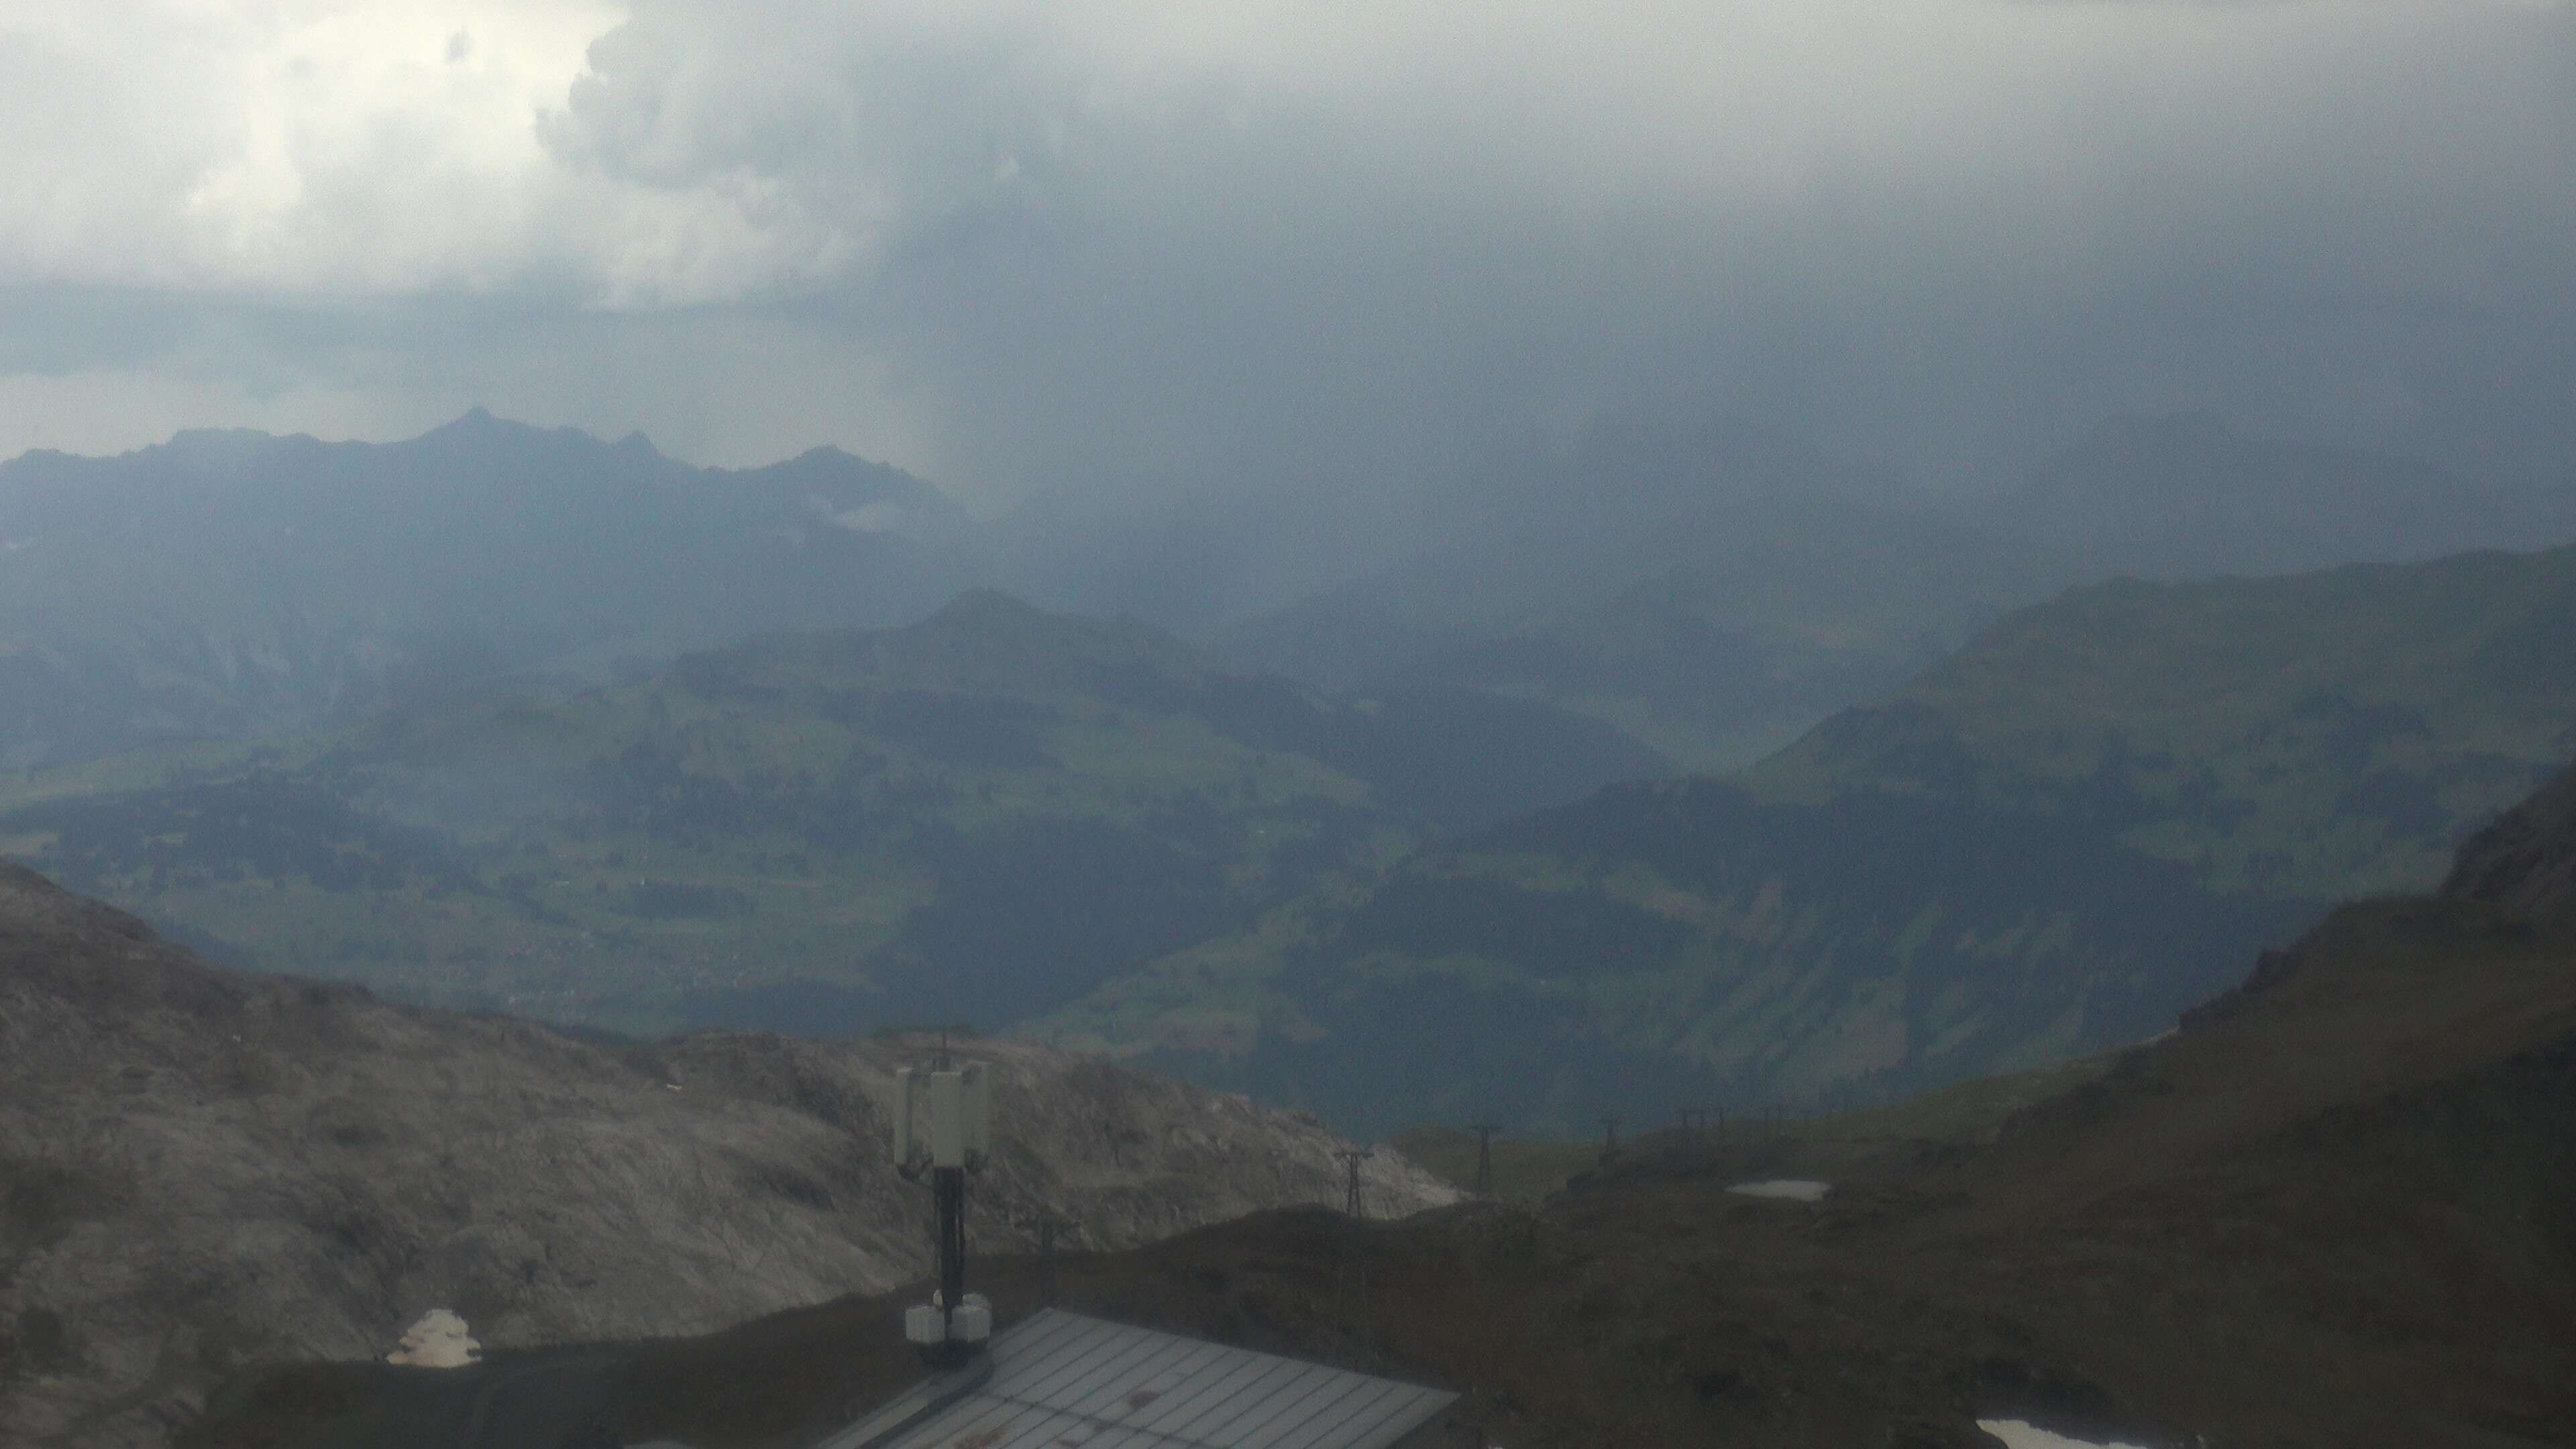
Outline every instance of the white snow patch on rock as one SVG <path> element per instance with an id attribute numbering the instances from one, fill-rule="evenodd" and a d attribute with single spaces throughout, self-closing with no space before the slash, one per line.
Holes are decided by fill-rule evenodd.
<path id="1" fill-rule="evenodd" d="M 1817 1180 L 1781 1179 L 1740 1183 L 1730 1186 L 1727 1191 L 1748 1196 L 1811 1202 L 1820 1201 L 1830 1190 L 1830 1184 Z"/>
<path id="2" fill-rule="evenodd" d="M 2010 1449 L 2143 1449 L 2143 1447 L 2119 1442 L 2100 1444 L 2072 1438 L 2039 1428 L 2020 1420 L 1980 1419 L 1977 1426 L 2000 1440 Z"/>
<path id="3" fill-rule="evenodd" d="M 428 1311 L 403 1334 L 399 1347 L 386 1357 L 389 1364 L 431 1368 L 458 1368 L 478 1362 L 480 1343 L 469 1336 L 467 1324 L 456 1313 L 444 1308 L 435 1308 Z"/>

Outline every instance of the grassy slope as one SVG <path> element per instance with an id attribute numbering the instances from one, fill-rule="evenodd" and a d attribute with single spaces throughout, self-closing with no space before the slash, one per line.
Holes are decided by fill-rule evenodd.
<path id="1" fill-rule="evenodd" d="M 1239 924 L 1250 912 L 1337 874 L 1378 868 L 1435 831 L 1655 765 L 1652 754 L 1585 722 L 1543 711 L 1432 695 L 1356 704 L 1210 666 L 1177 642 L 1139 626 L 1049 616 L 993 595 L 970 595 L 926 625 L 878 633 L 789 637 L 689 659 L 645 682 L 563 698 L 483 695 L 258 757 L 126 759 L 21 782 L 0 822 L 11 853 L 248 963 L 363 981 L 416 998 L 486 1004 L 643 1030 L 707 1020 L 842 1029 L 901 1021 L 1002 1019 L 1068 999 L 1111 972 Z M 1481 732 L 1491 752 L 1531 767 L 1489 780 L 1437 759 L 1440 741 Z"/>
<path id="2" fill-rule="evenodd" d="M 2105 814 L 2139 850 L 2188 865 L 2210 886 L 2312 897 L 2421 888 L 2437 877 L 2461 833 L 2517 800 L 2576 743 L 2576 660 L 2563 645 L 2576 634 L 2576 548 L 2533 554 L 2476 553 L 2422 564 L 2354 566 L 2315 574 L 2185 584 L 2109 583 L 2015 615 L 1881 705 L 1846 712 L 1748 774 L 1765 795 L 1806 801 L 1879 789 Z"/>
<path id="3" fill-rule="evenodd" d="M 1248 932 L 1192 948 L 1105 988 L 1048 1023 L 1062 1038 L 1148 1051 L 1167 1067 L 1305 1102 L 1367 1129 L 1494 1114 L 1525 1128 L 1582 1133 L 1603 1110 L 1662 1116 L 1679 1104 L 1753 1104 L 1849 1081 L 1884 1092 L 2062 1059 L 2153 1034 L 2336 896 L 2429 885 L 2460 834 L 2525 792 L 2576 734 L 2576 549 L 2188 585 L 2107 584 L 2013 616 L 1883 706 L 1845 712 L 1734 783 L 1625 787 L 1408 860 L 1380 884 L 1285 906 Z"/>

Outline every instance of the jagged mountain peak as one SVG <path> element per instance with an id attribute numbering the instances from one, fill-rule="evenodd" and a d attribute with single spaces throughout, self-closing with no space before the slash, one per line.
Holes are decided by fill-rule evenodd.
<path id="1" fill-rule="evenodd" d="M 457 452 L 477 455 L 489 452 L 509 454 L 535 450 L 557 457 L 568 450 L 576 455 L 610 459 L 632 452 L 573 425 L 549 427 L 497 415 L 479 404 L 453 420 L 430 429 L 413 438 L 386 446 L 398 452 L 438 454 Z"/>
<path id="2" fill-rule="evenodd" d="M 231 738 L 345 724 L 407 693 L 532 669 L 597 678 L 619 659 L 654 661 L 772 631 L 881 625 L 916 616 L 983 573 L 963 511 L 922 479 L 833 450 L 745 472 L 698 468 L 663 456 L 640 431 L 612 444 L 576 428 L 539 428 L 476 409 L 407 441 L 373 445 L 240 431 L 187 433 L 154 449 L 111 459 L 31 455 L 0 465 L 0 611 L 39 661 L 0 678 L 0 767 L 70 762 L 170 738 Z"/>
<path id="3" fill-rule="evenodd" d="M 482 405 L 478 403 L 451 421 L 426 430 L 411 441 L 417 442 L 459 440 L 479 440 L 515 432 L 532 433 L 542 431 L 533 425 L 518 420 L 501 418 Z"/>

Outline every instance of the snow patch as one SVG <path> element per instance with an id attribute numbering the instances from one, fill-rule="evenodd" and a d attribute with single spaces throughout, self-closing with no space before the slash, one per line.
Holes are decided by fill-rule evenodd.
<path id="1" fill-rule="evenodd" d="M 389 1364 L 431 1368 L 458 1368 L 478 1362 L 480 1344 L 469 1335 L 467 1325 L 456 1313 L 444 1308 L 435 1308 L 428 1311 L 403 1334 L 399 1347 L 386 1357 Z"/>
<path id="2" fill-rule="evenodd" d="M 2144 1447 L 2120 1442 L 2098 1444 L 2061 1435 L 2018 1420 L 1979 1419 L 1976 1426 L 2003 1442 L 2007 1449 L 2144 1449 Z"/>
<path id="3" fill-rule="evenodd" d="M 830 513 L 831 520 L 843 529 L 862 534 L 886 534 L 903 532 L 916 522 L 915 511 L 902 503 L 884 500 Z"/>
<path id="4" fill-rule="evenodd" d="M 1810 1203 L 1820 1201 L 1830 1190 L 1830 1184 L 1822 1181 L 1795 1179 L 1749 1181 L 1732 1185 L 1726 1191 L 1753 1197 L 1793 1200 Z"/>

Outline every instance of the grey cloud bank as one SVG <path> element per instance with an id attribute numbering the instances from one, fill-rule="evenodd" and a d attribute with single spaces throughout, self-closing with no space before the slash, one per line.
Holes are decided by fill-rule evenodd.
<path id="1" fill-rule="evenodd" d="M 2576 272 L 2576 10 L 2535 4 L 1801 4 L 1436 7 L 707 4 L 378 6 L 319 2 L 218 13 L 139 10 L 114 23 L 0 19 L 8 191 L 0 216 L 0 446 L 128 447 L 201 422 L 397 437 L 482 400 L 507 413 L 653 437 L 704 461 L 760 462 L 826 439 L 912 467 L 989 503 L 1064 484 L 1273 492 L 1357 507 L 1452 467 L 1473 438 L 1568 431 L 1603 410 L 1724 407 L 1785 418 L 1904 475 L 1970 487 L 2117 412 L 2212 407 L 2280 432 L 2440 449 L 2485 445 L 2500 469 L 2546 467 Z"/>

